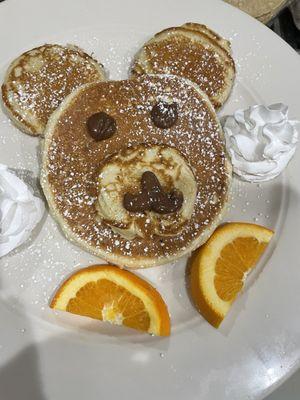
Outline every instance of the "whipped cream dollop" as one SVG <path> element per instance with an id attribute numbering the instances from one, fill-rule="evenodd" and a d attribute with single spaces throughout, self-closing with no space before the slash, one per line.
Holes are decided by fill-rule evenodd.
<path id="1" fill-rule="evenodd" d="M 272 179 L 279 175 L 285 168 L 295 153 L 299 129 L 299 121 L 288 119 L 288 107 L 280 102 L 269 106 L 259 105 L 255 105 L 243 110 L 237 110 L 233 115 L 226 118 L 223 127 L 225 135 L 227 151 L 230 156 L 233 167 L 233 171 L 244 180 L 254 182 L 260 182 Z"/>
<path id="2" fill-rule="evenodd" d="M 37 224 L 41 219 L 45 209 L 43 201 L 37 197 L 33 195 L 29 187 L 24 182 L 11 172 L 9 170 L 7 166 L 0 164 L 0 257 L 5 255 L 26 241 Z"/>

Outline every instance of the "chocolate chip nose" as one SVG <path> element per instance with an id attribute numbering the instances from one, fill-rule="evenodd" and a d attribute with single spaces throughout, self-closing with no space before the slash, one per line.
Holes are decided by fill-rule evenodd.
<path id="1" fill-rule="evenodd" d="M 131 212 L 142 212 L 149 211 L 151 208 L 151 203 L 150 198 L 147 192 L 143 191 L 135 195 L 130 193 L 126 193 L 124 196 L 123 201 L 123 205 L 125 209 Z"/>
<path id="2" fill-rule="evenodd" d="M 184 198 L 182 192 L 175 189 L 168 193 L 164 191 L 156 175 L 150 171 L 147 171 L 143 173 L 141 180 L 141 187 L 142 191 L 135 195 L 130 193 L 124 194 L 123 203 L 125 209 L 131 212 L 143 212 L 152 210 L 153 211 L 160 214 L 167 214 L 177 212 L 182 206 Z"/>
<path id="3" fill-rule="evenodd" d="M 157 193 L 162 191 L 162 188 L 158 179 L 155 174 L 150 171 L 147 171 L 143 173 L 141 180 L 141 187 L 143 192 L 150 192 Z"/>
<path id="4" fill-rule="evenodd" d="M 174 190 L 175 191 L 173 191 L 169 193 L 161 192 L 157 194 L 153 200 L 151 205 L 151 209 L 155 212 L 160 214 L 164 214 L 173 213 L 179 211 L 182 206 L 183 202 L 183 196 L 182 192 Z"/>

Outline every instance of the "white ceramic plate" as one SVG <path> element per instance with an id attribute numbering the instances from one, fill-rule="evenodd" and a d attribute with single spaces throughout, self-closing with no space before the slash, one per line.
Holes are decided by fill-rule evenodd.
<path id="1" fill-rule="evenodd" d="M 0 261 L 0 399 L 61 400 L 102 399 L 175 399 L 230 400 L 261 399 L 295 370 L 300 363 L 300 332 L 299 311 L 300 297 L 299 238 L 300 157 L 297 153 L 285 174 L 271 183 L 259 185 L 242 183 L 236 180 L 229 220 L 254 221 L 275 229 L 276 236 L 259 266 L 248 282 L 246 293 L 237 301 L 221 329 L 215 330 L 201 318 L 190 302 L 186 286 L 185 269 L 186 260 L 168 266 L 153 268 L 139 273 L 155 285 L 166 300 L 172 316 L 172 336 L 168 339 L 157 338 L 67 314 L 57 314 L 48 308 L 49 299 L 61 281 L 74 270 L 99 261 L 68 242 L 47 214 L 29 242 Z M 104 64 L 113 80 L 126 77 L 133 54 L 146 39 L 163 28 L 191 21 L 203 23 L 231 40 L 238 71 L 234 90 L 221 115 L 255 103 L 286 102 L 290 107 L 290 116 L 299 119 L 300 60 L 298 55 L 270 30 L 241 12 L 221 2 L 194 0 L 150 0 L 117 1 L 79 0 L 7 0 L 0 4 L 0 68 L 1 80 L 9 62 L 23 51 L 47 42 L 74 43 L 91 52 Z M 11 125 L 6 116 L 0 112 L 0 161 L 14 168 L 29 170 L 34 177 L 38 176 L 38 139 L 24 135 Z"/>

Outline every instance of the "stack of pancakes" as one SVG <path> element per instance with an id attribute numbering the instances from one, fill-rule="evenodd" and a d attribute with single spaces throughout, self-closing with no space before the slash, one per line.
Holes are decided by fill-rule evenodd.
<path id="1" fill-rule="evenodd" d="M 73 241 L 86 250 L 117 265 L 137 268 L 158 265 L 173 261 L 195 249 L 205 242 L 219 223 L 225 211 L 231 179 L 231 167 L 226 155 L 222 130 L 214 108 L 220 107 L 228 97 L 234 77 L 234 64 L 230 54 L 229 43 L 203 25 L 185 24 L 184 26 L 163 31 L 146 43 L 136 57 L 131 79 L 120 81 L 104 81 L 103 67 L 90 58 L 87 66 L 80 75 L 85 82 L 74 79 L 75 85 L 60 85 L 43 110 L 38 109 L 45 103 L 51 82 L 58 82 L 52 74 L 44 87 L 39 80 L 38 85 L 27 75 L 20 85 L 15 83 L 17 62 L 11 65 L 2 89 L 4 103 L 14 121 L 28 133 L 44 135 L 43 158 L 41 183 L 52 214 L 69 240 Z M 181 208 L 171 212 L 161 212 L 149 206 L 137 212 L 125 208 L 124 197 L 127 193 L 140 193 L 142 178 L 145 172 L 154 174 L 164 197 L 176 191 L 183 197 Z M 171 124 L 157 124 L 152 111 L 162 104 L 168 109 L 176 106 L 176 116 Z M 92 116 L 107 116 L 98 127 L 111 134 L 98 138 L 90 132 L 88 122 Z M 55 72 L 59 75 L 57 67 L 62 62 L 57 54 Z M 36 61 L 31 58 L 29 63 L 35 72 Z M 69 81 L 74 75 L 70 67 L 67 74 Z M 44 66 L 44 72 L 51 69 Z M 67 68 L 63 63 L 63 72 Z"/>

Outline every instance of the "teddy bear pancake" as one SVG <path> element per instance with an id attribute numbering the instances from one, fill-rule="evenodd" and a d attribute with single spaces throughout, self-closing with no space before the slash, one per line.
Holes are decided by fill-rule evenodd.
<path id="1" fill-rule="evenodd" d="M 231 167 L 226 156 L 222 131 L 213 107 L 208 98 L 198 87 L 188 80 L 173 75 L 143 75 L 129 80 L 92 83 L 82 86 L 68 96 L 50 118 L 45 133 L 41 179 L 41 183 L 52 214 L 68 238 L 86 250 L 110 262 L 131 268 L 147 267 L 167 263 L 189 253 L 206 241 L 220 221 L 226 207 L 231 177 Z"/>

